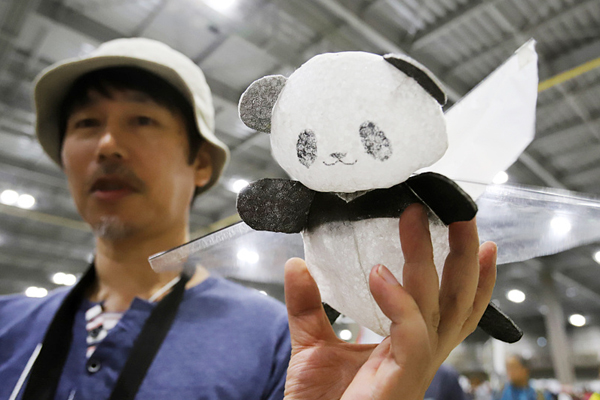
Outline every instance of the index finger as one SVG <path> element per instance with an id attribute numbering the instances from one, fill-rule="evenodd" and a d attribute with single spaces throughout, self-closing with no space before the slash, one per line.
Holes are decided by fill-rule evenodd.
<path id="1" fill-rule="evenodd" d="M 314 280 L 307 269 L 306 264 L 301 258 L 292 258 L 285 263 L 285 276 L 284 281 L 286 305 L 288 312 L 288 316 L 291 338 L 293 346 L 302 346 L 311 345 L 317 340 L 337 341 L 337 338 L 323 308 L 319 290 Z"/>

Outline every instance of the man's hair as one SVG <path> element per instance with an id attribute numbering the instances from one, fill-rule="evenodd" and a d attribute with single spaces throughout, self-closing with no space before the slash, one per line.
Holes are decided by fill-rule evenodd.
<path id="1" fill-rule="evenodd" d="M 522 366 L 522 367 L 528 371 L 530 371 L 531 370 L 530 365 L 530 360 L 527 359 L 520 355 L 516 354 L 513 354 L 508 357 L 513 358 Z"/>
<path id="2" fill-rule="evenodd" d="M 191 165 L 195 160 L 199 150 L 204 140 L 198 129 L 194 112 L 190 103 L 179 90 L 158 76 L 144 69 L 133 67 L 110 67 L 90 72 L 79 77 L 70 88 L 61 104 L 59 111 L 60 148 L 62 148 L 69 116 L 79 107 L 86 105 L 90 100 L 90 92 L 95 92 L 107 98 L 111 98 L 111 90 L 133 90 L 141 92 L 149 96 L 153 101 L 175 113 L 181 113 L 185 124 L 189 147 L 187 163 Z M 192 204 L 201 190 L 200 186 L 195 188 Z"/>

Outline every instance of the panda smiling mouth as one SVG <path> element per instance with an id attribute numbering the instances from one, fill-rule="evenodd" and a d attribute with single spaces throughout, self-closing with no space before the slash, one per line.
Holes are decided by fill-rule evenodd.
<path id="1" fill-rule="evenodd" d="M 338 163 L 341 163 L 345 165 L 353 165 L 358 161 L 356 160 L 351 163 L 345 162 L 339 159 L 334 162 L 330 163 L 323 161 L 323 164 L 327 166 L 332 166 Z"/>

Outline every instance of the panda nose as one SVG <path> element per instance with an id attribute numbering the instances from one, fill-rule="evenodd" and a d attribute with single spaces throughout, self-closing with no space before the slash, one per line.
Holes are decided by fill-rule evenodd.
<path id="1" fill-rule="evenodd" d="M 348 154 L 346 153 L 337 152 L 335 153 L 331 153 L 330 156 L 339 160 L 340 160 L 346 156 Z"/>

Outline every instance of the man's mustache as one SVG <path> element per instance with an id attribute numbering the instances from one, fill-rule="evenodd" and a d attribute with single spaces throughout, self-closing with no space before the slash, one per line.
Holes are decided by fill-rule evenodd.
<path id="1" fill-rule="evenodd" d="M 93 190 L 95 185 L 100 181 L 105 180 L 116 181 L 132 189 L 137 192 L 142 192 L 145 188 L 145 183 L 128 167 L 121 163 L 108 162 L 100 164 L 97 170 L 92 175 L 88 181 L 88 185 L 87 186 L 88 192 Z"/>

